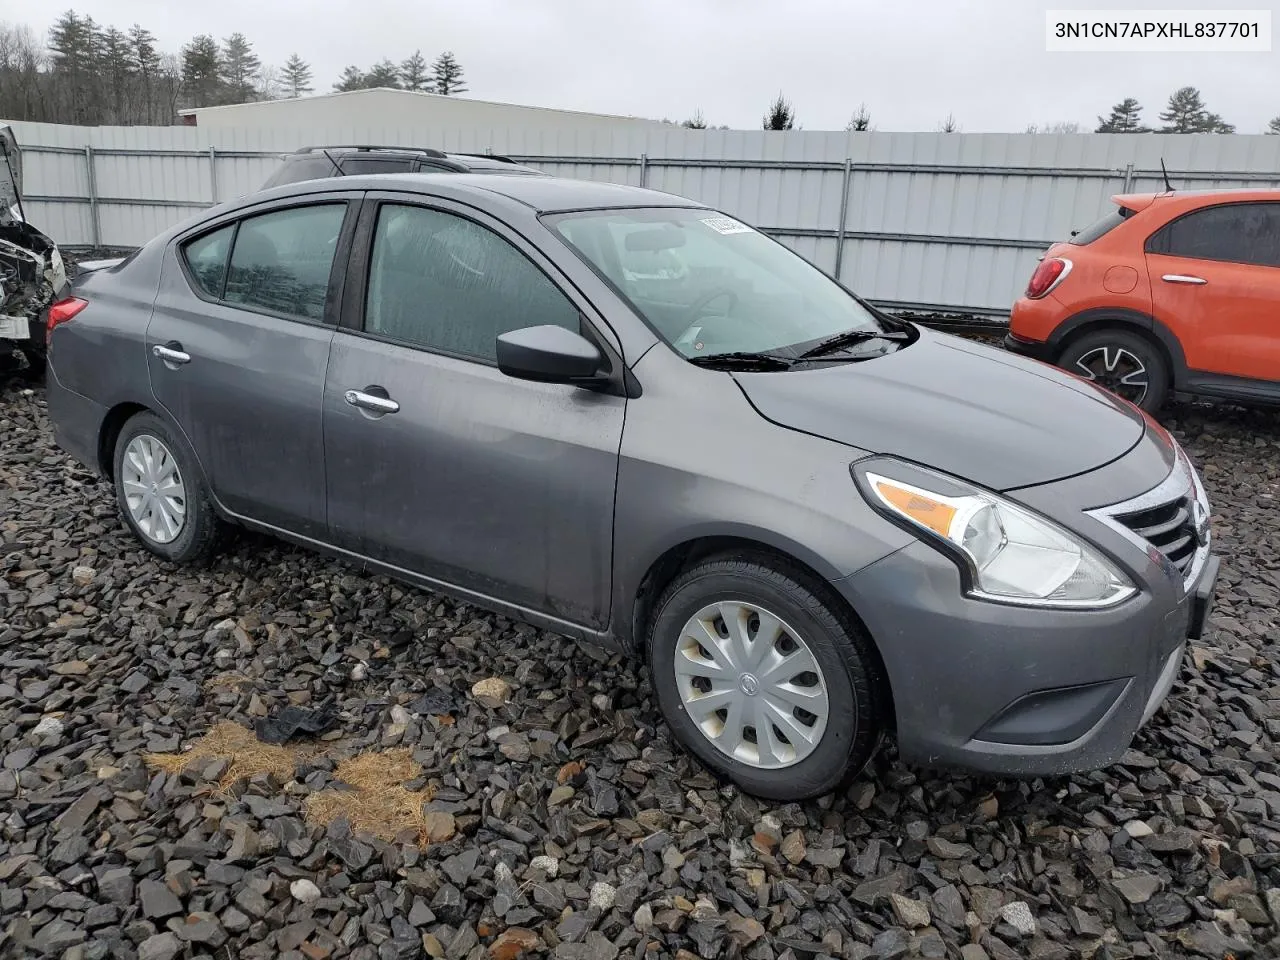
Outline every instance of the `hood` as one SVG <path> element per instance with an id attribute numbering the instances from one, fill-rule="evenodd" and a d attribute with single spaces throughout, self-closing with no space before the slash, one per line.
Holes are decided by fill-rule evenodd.
<path id="1" fill-rule="evenodd" d="M 1124 455 L 1142 439 L 1146 422 L 1138 409 L 1097 387 L 1050 365 L 919 327 L 920 339 L 900 350 L 875 359 L 786 372 L 732 374 L 760 415 L 777 424 L 880 454 L 893 455 L 941 470 L 999 492 L 1044 483 L 1093 470 Z"/>

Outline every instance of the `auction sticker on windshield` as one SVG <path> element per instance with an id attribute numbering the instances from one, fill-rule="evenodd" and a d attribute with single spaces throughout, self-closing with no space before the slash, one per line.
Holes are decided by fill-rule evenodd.
<path id="1" fill-rule="evenodd" d="M 729 217 L 713 217 L 699 220 L 700 222 L 710 227 L 719 233 L 725 235 L 754 232 L 750 227 Z"/>

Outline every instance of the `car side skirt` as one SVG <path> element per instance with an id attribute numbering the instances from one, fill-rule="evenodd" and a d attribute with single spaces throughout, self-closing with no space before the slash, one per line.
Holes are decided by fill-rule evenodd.
<path id="1" fill-rule="evenodd" d="M 598 630 L 553 616 L 408 570 L 320 540 L 308 537 L 228 511 L 223 505 L 216 504 L 217 510 L 224 518 L 241 526 L 341 560 L 357 564 L 364 570 L 385 575 L 417 587 L 447 595 L 458 600 L 471 603 L 497 614 L 616 652 L 625 652 L 613 632 Z"/>

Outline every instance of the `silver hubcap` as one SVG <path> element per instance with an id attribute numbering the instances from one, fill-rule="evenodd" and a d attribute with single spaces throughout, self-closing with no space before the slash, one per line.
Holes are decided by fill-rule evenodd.
<path id="1" fill-rule="evenodd" d="M 674 658 L 677 687 L 684 709 L 701 732 L 720 752 L 758 769 L 778 769 L 798 763 L 812 753 L 821 741 L 829 714 L 829 700 L 822 669 L 808 646 L 790 626 L 764 608 L 742 601 L 723 601 L 706 606 L 686 623 L 677 642 Z"/>
<path id="2" fill-rule="evenodd" d="M 1078 373 L 1135 404 L 1140 403 L 1145 396 L 1149 385 L 1148 371 L 1140 359 L 1123 347 L 1100 346 L 1082 355 L 1075 364 Z"/>
<path id="3" fill-rule="evenodd" d="M 148 539 L 161 544 L 169 543 L 181 533 L 185 522 L 185 488 L 176 460 L 170 450 L 157 438 L 147 435 L 140 435 L 129 441 L 124 454 L 120 479 L 127 508 L 133 521 Z"/>

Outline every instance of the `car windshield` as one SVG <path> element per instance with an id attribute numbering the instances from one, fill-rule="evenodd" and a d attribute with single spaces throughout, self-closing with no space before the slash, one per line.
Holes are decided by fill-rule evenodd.
<path id="1" fill-rule="evenodd" d="M 591 210 L 548 218 L 549 225 L 632 305 L 654 330 L 683 355 L 691 359 L 738 353 L 771 353 L 794 358 L 815 344 L 844 333 L 877 335 L 887 329 L 870 310 L 813 265 L 774 240 L 736 220 L 711 210 L 680 208 Z"/>

